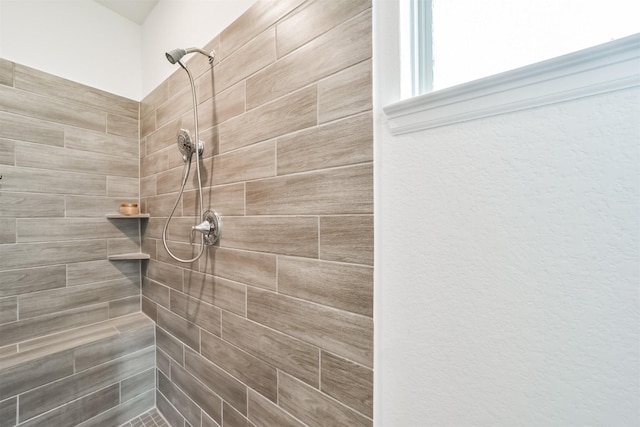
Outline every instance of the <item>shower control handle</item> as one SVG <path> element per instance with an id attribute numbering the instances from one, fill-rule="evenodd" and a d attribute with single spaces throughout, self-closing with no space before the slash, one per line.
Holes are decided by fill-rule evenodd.
<path id="1" fill-rule="evenodd" d="M 221 222 L 219 216 L 216 212 L 211 210 L 207 210 L 207 211 L 203 213 L 203 221 L 199 224 L 192 227 L 192 233 L 198 231 L 202 233 L 204 237 L 204 241 L 206 245 L 210 246 L 215 244 L 218 240 L 220 235 L 220 228 Z"/>

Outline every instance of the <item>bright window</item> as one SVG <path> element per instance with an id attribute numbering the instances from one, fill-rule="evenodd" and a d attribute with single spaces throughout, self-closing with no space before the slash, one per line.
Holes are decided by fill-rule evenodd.
<path id="1" fill-rule="evenodd" d="M 401 29 L 402 95 L 403 99 L 456 85 L 586 48 L 640 32 L 640 1 L 636 0 L 522 0 L 400 0 Z"/>

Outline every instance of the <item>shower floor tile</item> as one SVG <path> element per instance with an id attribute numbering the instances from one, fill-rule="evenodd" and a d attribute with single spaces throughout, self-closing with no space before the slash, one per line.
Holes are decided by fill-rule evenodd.
<path id="1" fill-rule="evenodd" d="M 169 425 L 159 412 L 155 408 L 140 416 L 135 418 L 124 424 L 120 427 L 170 427 Z"/>

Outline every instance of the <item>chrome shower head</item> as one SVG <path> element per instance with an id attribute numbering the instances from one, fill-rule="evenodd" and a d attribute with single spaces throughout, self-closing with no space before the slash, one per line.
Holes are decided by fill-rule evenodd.
<path id="1" fill-rule="evenodd" d="M 186 162 L 190 161 L 193 154 L 195 150 L 196 143 L 192 138 L 189 130 L 185 129 L 181 129 L 178 133 L 177 142 L 178 147 L 180 152 L 183 156 L 183 160 Z M 203 154 L 204 144 L 202 141 L 199 141 L 198 146 L 198 154 L 201 155 Z"/>
<path id="2" fill-rule="evenodd" d="M 185 162 L 190 159 L 194 152 L 190 132 L 186 129 L 180 129 L 177 140 L 177 144 L 180 152 L 183 156 L 183 159 Z"/>
<path id="3" fill-rule="evenodd" d="M 167 59 L 171 64 L 175 64 L 177 62 L 184 56 L 187 54 L 186 50 L 178 48 L 165 53 Z"/>
<path id="4" fill-rule="evenodd" d="M 182 65 L 180 61 L 182 57 L 183 57 L 187 54 L 192 53 L 199 53 L 209 58 L 209 62 L 212 63 L 215 55 L 215 51 L 207 52 L 201 49 L 197 48 L 190 48 L 184 49 L 179 48 L 168 51 L 165 55 L 167 59 L 172 65 L 177 63 Z"/>

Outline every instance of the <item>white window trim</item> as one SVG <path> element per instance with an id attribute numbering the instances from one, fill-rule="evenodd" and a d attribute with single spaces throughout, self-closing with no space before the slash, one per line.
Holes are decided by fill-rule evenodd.
<path id="1" fill-rule="evenodd" d="M 621 39 L 491 76 L 394 103 L 383 107 L 392 135 L 398 135 L 521 110 L 580 98 L 640 85 L 640 33 Z"/>

